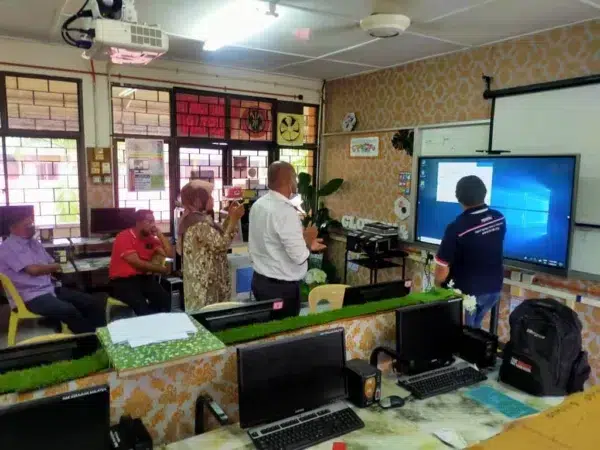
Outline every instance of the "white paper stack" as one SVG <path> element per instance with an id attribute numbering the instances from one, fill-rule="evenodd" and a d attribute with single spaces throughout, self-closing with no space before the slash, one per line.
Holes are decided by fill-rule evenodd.
<path id="1" fill-rule="evenodd" d="M 197 328 L 190 319 L 188 315 L 184 313 L 162 313 L 145 316 L 118 320 L 111 323 L 107 326 L 111 339 L 114 344 L 128 344 L 133 348 L 156 343 L 177 340 L 186 339 L 197 332 Z"/>

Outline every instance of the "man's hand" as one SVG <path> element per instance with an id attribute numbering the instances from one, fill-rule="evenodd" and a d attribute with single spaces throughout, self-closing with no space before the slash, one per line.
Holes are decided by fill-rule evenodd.
<path id="1" fill-rule="evenodd" d="M 323 242 L 323 239 L 314 239 L 310 246 L 309 247 L 310 251 L 316 253 L 324 251 L 327 247 Z"/>
<path id="2" fill-rule="evenodd" d="M 314 226 L 307 227 L 304 231 L 303 233 L 304 239 L 308 248 L 312 250 L 312 247 L 313 243 L 317 238 L 318 232 L 317 228 L 313 225 Z"/>

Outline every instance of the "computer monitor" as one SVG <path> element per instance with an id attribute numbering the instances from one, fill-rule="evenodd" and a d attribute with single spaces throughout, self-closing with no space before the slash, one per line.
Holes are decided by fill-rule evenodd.
<path id="1" fill-rule="evenodd" d="M 61 361 L 70 361 L 90 355 L 100 348 L 100 341 L 95 333 L 74 335 L 63 339 L 8 347 L 0 350 L 0 374 L 8 372 L 22 370 L 49 364 Z"/>
<path id="2" fill-rule="evenodd" d="M 106 384 L 77 391 L 69 392 L 56 396 L 0 407 L 0 441 L 3 449 L 34 450 L 107 450 L 110 446 L 109 434 L 110 430 L 110 403 L 109 388 Z"/>
<path id="3" fill-rule="evenodd" d="M 331 330 L 237 348 L 238 370 L 238 384 L 240 427 L 247 428 L 268 423 L 314 409 L 347 398 L 347 388 L 344 370 L 346 361 L 345 352 L 344 329 L 339 328 Z"/>
<path id="4" fill-rule="evenodd" d="M 578 177 L 577 155 L 551 155 L 527 156 L 505 155 L 507 156 L 419 157 L 418 183 L 415 232 L 417 241 L 437 245 L 441 243 L 445 229 L 462 211 L 455 195 L 456 185 L 460 178 L 469 175 L 477 175 L 487 187 L 486 203 L 499 211 L 505 216 L 507 229 L 504 245 L 504 257 L 525 265 L 545 266 L 562 272 L 568 269 L 571 232 L 574 216 L 575 188 Z"/>
<path id="5" fill-rule="evenodd" d="M 403 297 L 409 294 L 411 284 L 409 281 L 399 280 L 396 281 L 352 287 L 347 288 L 345 292 L 343 306 L 347 306 L 358 305 L 371 302 L 394 298 Z"/>
<path id="6" fill-rule="evenodd" d="M 399 359 L 400 367 L 407 368 L 410 373 L 417 373 L 452 361 L 453 355 L 459 352 L 462 333 L 463 321 L 463 315 L 462 298 L 457 298 L 449 300 L 404 307 L 396 310 L 396 349 Z"/>
<path id="7" fill-rule="evenodd" d="M 10 218 L 14 215 L 23 215 L 27 214 L 33 216 L 34 214 L 34 205 L 12 205 L 8 206 L 4 206 L 0 207 L 0 238 L 10 236 L 10 228 L 9 224 Z"/>
<path id="8" fill-rule="evenodd" d="M 283 299 L 272 299 L 272 300 L 253 302 L 237 306 L 197 313 L 191 316 L 202 324 L 205 328 L 212 332 L 216 332 L 231 328 L 234 328 L 259 323 L 263 323 L 275 320 L 280 320 L 290 316 Z"/>
<path id="9" fill-rule="evenodd" d="M 136 221 L 135 216 L 136 208 L 92 208 L 90 212 L 90 229 L 92 233 L 107 235 L 119 233 L 121 231 L 134 226 Z"/>

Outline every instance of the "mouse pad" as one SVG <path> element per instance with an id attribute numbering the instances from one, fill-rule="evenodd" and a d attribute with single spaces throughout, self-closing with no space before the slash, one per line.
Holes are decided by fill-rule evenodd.
<path id="1" fill-rule="evenodd" d="M 466 392 L 465 395 L 475 401 L 493 410 L 497 411 L 510 418 L 515 419 L 527 416 L 538 412 L 539 411 L 489 386 L 481 386 L 472 389 Z"/>

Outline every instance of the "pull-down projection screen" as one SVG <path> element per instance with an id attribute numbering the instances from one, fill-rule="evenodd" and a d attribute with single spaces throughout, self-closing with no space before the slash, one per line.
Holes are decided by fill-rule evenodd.
<path id="1" fill-rule="evenodd" d="M 600 225 L 600 83 L 585 86 L 548 91 L 536 93 L 497 98 L 494 125 L 493 148 L 511 150 L 511 155 L 538 154 L 581 154 L 580 162 L 575 221 L 585 223 Z M 600 261 L 597 256 L 600 252 L 600 230 L 576 229 L 572 242 L 571 270 L 600 274 Z"/>

